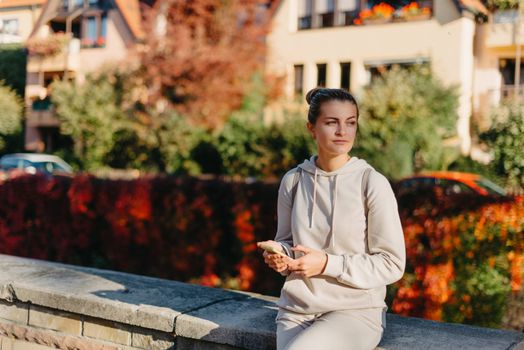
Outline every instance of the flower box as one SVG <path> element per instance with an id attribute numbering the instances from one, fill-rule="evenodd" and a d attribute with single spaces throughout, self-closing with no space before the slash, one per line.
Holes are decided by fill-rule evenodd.
<path id="1" fill-rule="evenodd" d="M 362 19 L 362 24 L 367 25 L 373 25 L 384 24 L 392 21 L 391 20 L 390 18 L 365 18 L 367 19 Z"/>

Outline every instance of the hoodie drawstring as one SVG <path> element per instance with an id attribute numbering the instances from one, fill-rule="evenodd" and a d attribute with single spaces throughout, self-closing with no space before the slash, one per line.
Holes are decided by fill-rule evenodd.
<path id="1" fill-rule="evenodd" d="M 335 181 L 334 188 L 334 199 L 332 209 L 332 213 L 331 232 L 331 243 L 330 245 L 332 249 L 335 247 L 335 208 L 336 208 L 338 189 L 337 191 L 338 177 L 338 173 L 334 178 L 334 183 Z"/>
<path id="2" fill-rule="evenodd" d="M 314 223 L 314 217 L 316 202 L 317 183 L 317 170 L 319 170 L 315 167 L 314 179 L 314 183 L 313 200 L 311 213 L 310 228 L 312 228 Z"/>

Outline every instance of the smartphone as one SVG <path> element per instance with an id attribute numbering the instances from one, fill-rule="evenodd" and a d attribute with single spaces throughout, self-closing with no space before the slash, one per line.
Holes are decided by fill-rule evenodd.
<path id="1" fill-rule="evenodd" d="M 281 255 L 282 256 L 288 257 L 287 255 L 280 251 L 276 249 L 271 245 L 264 242 L 259 242 L 258 245 L 260 248 L 268 252 L 268 253 Z"/>

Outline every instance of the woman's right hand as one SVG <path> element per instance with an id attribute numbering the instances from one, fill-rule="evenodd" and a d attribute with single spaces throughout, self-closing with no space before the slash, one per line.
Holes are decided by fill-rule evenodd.
<path id="1" fill-rule="evenodd" d="M 264 261 L 268 266 L 277 272 L 281 272 L 285 271 L 288 267 L 288 262 L 290 259 L 289 257 L 274 253 L 270 253 L 266 251 L 263 252 Z M 272 246 L 278 251 L 284 253 L 281 245 L 275 241 L 270 240 L 259 243 L 264 243 Z"/>

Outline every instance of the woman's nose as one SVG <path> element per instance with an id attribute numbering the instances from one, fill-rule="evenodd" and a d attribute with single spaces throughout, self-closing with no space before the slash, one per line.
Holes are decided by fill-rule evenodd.
<path id="1" fill-rule="evenodd" d="M 337 127 L 336 134 L 339 135 L 345 135 L 347 133 L 346 126 L 342 125 L 340 125 Z"/>

